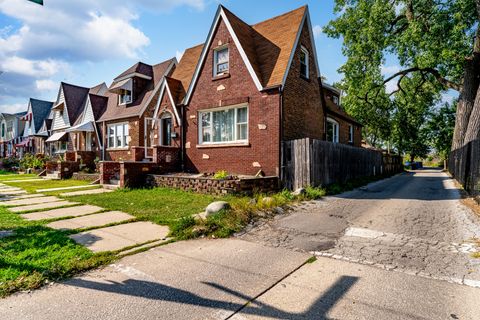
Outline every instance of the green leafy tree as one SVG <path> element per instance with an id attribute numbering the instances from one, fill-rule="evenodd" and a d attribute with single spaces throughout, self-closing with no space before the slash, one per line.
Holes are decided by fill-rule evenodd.
<path id="1" fill-rule="evenodd" d="M 451 146 L 450 141 L 452 141 L 455 124 L 456 102 L 450 103 L 445 103 L 432 113 L 430 114 L 430 118 L 427 124 L 428 139 L 430 145 L 442 159 L 446 160 L 450 152 Z"/>
<path id="2" fill-rule="evenodd" d="M 402 87 L 406 78 L 414 75 L 436 85 L 437 93 L 451 89 L 460 92 L 457 108 L 456 125 L 452 146 L 455 150 L 480 136 L 480 97 L 479 92 L 480 72 L 480 31 L 479 27 L 480 7 L 480 0 L 336 0 L 335 12 L 339 16 L 325 28 L 325 32 L 332 37 L 343 38 L 343 52 L 348 61 L 339 69 L 345 75 L 341 86 L 347 93 L 344 103 L 347 110 L 366 124 L 368 130 L 378 131 L 380 136 L 384 139 L 389 136 L 388 130 L 379 130 L 379 120 L 384 124 L 391 123 L 395 107 L 388 101 L 395 100 L 398 92 L 389 93 L 385 92 L 385 84 L 396 80 L 398 89 Z M 380 73 L 388 55 L 395 57 L 399 62 L 401 70 L 386 78 Z"/>

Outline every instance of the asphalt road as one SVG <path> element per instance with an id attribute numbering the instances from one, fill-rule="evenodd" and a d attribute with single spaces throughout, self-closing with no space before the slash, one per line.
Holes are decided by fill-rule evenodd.
<path id="1" fill-rule="evenodd" d="M 480 234 L 479 219 L 459 202 L 459 192 L 445 174 L 437 171 L 423 171 L 413 174 L 405 174 L 373 184 L 356 191 L 299 206 L 293 212 L 259 224 L 233 239 L 185 241 L 168 245 L 122 259 L 113 265 L 30 293 L 19 293 L 0 301 L 0 319 L 237 319 L 480 319 L 480 288 L 476 288 L 480 261 L 469 258 L 474 247 L 468 240 Z M 317 262 L 305 263 L 313 254 L 318 256 Z"/>

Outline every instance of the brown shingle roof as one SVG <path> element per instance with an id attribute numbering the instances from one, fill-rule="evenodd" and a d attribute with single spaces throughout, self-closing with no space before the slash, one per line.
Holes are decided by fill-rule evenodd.
<path id="1" fill-rule="evenodd" d="M 138 73 L 142 74 L 146 76 L 153 77 L 153 70 L 151 65 L 146 64 L 142 62 L 138 62 L 123 72 L 114 79 L 114 82 L 118 79 L 133 73 Z"/>
<path id="2" fill-rule="evenodd" d="M 325 98 L 327 113 L 331 113 L 340 117 L 354 124 L 361 126 L 364 126 L 354 118 L 351 116 L 342 108 L 329 99 Z"/>
<path id="3" fill-rule="evenodd" d="M 90 89 L 88 88 L 78 86 L 69 84 L 62 82 L 61 85 L 62 86 L 69 118 L 70 124 L 74 124 L 77 120 L 79 116 L 83 111 L 84 106 L 86 101 L 87 93 L 88 95 Z"/>
<path id="4" fill-rule="evenodd" d="M 174 58 L 172 58 L 156 65 L 150 67 L 152 70 L 152 77 L 153 79 L 139 95 L 137 95 L 135 100 L 131 104 L 125 105 L 118 105 L 118 95 L 114 93 L 107 91 L 105 95 L 108 99 L 108 104 L 106 109 L 102 116 L 97 121 L 105 121 L 117 119 L 124 119 L 124 118 L 140 116 L 146 108 L 151 96 L 154 94 L 155 90 L 168 70 L 172 63 L 174 63 Z M 128 74 L 127 72 L 123 72 L 120 76 Z"/>
<path id="5" fill-rule="evenodd" d="M 171 77 L 181 82 L 184 92 L 178 96 L 179 102 L 184 98 L 185 94 L 189 87 L 193 77 L 195 70 L 200 58 L 201 53 L 203 49 L 204 45 L 200 44 L 191 48 L 186 49 L 181 59 L 173 73 Z"/>

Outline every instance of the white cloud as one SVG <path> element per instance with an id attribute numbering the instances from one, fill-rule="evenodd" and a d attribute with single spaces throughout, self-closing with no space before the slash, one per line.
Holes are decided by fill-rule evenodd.
<path id="1" fill-rule="evenodd" d="M 321 26 L 320 25 L 316 25 L 314 26 L 313 27 L 313 33 L 315 38 L 317 38 L 322 34 L 323 30 Z"/>
<path id="2" fill-rule="evenodd" d="M 395 80 L 391 80 L 385 84 L 385 89 L 387 94 L 389 94 L 397 90 L 398 90 L 397 82 Z"/>
<path id="3" fill-rule="evenodd" d="M 176 50 L 176 58 L 178 62 L 180 61 L 183 56 L 184 52 L 185 52 L 184 50 L 182 51 Z"/>
<path id="4" fill-rule="evenodd" d="M 69 65 L 82 62 L 100 62 L 108 59 L 121 58 L 139 59 L 151 41 L 138 25 L 141 12 L 168 12 L 180 6 L 187 6 L 196 10 L 204 10 L 207 0 L 98 0 L 49 0 L 43 7 L 27 1 L 0 0 L 0 13 L 17 20 L 20 27 L 9 25 L 0 27 L 0 70 L 6 71 L 0 78 L 0 97 L 4 100 L 9 97 L 17 97 L 21 95 L 31 95 L 40 90 L 52 87 L 51 79 L 58 78 L 69 69 Z"/>
<path id="5" fill-rule="evenodd" d="M 382 75 L 392 75 L 400 71 L 401 70 L 400 66 L 396 65 L 387 66 L 383 65 L 381 67 L 381 71 Z"/>
<path id="6" fill-rule="evenodd" d="M 52 80 L 48 79 L 44 79 L 42 80 L 37 80 L 35 81 L 36 87 L 39 90 L 44 90 L 49 91 L 57 89 L 59 86 L 60 85 L 56 82 Z"/>
<path id="7" fill-rule="evenodd" d="M 14 103 L 16 104 L 4 104 L 0 105 L 0 112 L 5 113 L 16 113 L 24 111 L 26 111 L 27 107 L 26 104 L 18 103 Z"/>

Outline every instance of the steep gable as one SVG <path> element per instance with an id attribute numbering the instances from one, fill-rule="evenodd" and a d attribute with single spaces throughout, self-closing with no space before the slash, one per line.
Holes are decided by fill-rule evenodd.
<path id="1" fill-rule="evenodd" d="M 45 101 L 31 98 L 30 100 L 31 110 L 33 117 L 32 121 L 33 125 L 33 133 L 31 134 L 36 134 L 40 129 L 42 125 L 44 120 L 49 116 L 51 109 L 53 105 L 53 102 Z"/>

